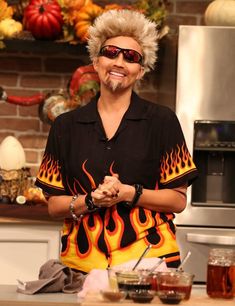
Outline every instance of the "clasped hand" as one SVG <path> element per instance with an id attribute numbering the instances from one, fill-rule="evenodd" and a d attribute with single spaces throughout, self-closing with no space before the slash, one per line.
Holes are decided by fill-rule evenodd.
<path id="1" fill-rule="evenodd" d="M 91 194 L 94 204 L 99 207 L 110 207 L 114 205 L 123 200 L 122 197 L 123 196 L 122 191 L 124 185 L 121 183 L 119 179 L 118 174 L 114 174 L 113 176 L 105 176 L 103 183 L 98 186 Z"/>

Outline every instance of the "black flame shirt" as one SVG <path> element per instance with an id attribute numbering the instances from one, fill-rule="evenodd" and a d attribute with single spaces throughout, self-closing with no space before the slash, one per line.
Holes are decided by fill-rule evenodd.
<path id="1" fill-rule="evenodd" d="M 188 151 L 181 128 L 175 113 L 166 107 L 155 104 L 142 99 L 133 92 L 130 105 L 123 118 L 113 138 L 107 140 L 97 108 L 98 96 L 85 106 L 57 117 L 51 128 L 42 162 L 37 176 L 36 185 L 42 188 L 44 192 L 53 195 L 66 195 L 85 194 L 102 182 L 105 175 L 119 174 L 121 182 L 132 185 L 136 183 L 141 184 L 147 189 L 175 188 L 186 184 L 190 185 L 197 175 L 197 170 Z M 96 268 L 102 269 L 134 259 L 138 258 L 149 243 L 153 245 L 147 256 L 154 257 L 165 257 L 169 266 L 179 262 L 179 252 L 175 237 L 174 214 L 148 210 L 142 207 L 128 208 L 122 203 L 118 204 L 110 208 L 103 208 L 93 213 L 86 214 L 76 225 L 71 219 L 65 219 L 63 225 L 61 259 L 63 263 L 72 268 L 86 272 Z"/>

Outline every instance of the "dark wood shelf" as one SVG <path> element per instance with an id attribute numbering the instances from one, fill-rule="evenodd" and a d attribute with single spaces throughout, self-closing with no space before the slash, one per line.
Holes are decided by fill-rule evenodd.
<path id="1" fill-rule="evenodd" d="M 0 217 L 3 218 L 9 218 L 24 219 L 33 220 L 50 221 L 54 221 L 49 215 L 47 205 L 38 203 L 39 204 L 27 204 L 23 205 L 15 204 L 6 204 L 0 203 Z"/>
<path id="2" fill-rule="evenodd" d="M 20 52 L 31 53 L 50 54 L 54 54 L 63 53 L 75 55 L 88 55 L 87 49 L 86 48 L 86 44 L 79 43 L 77 44 L 71 44 L 67 42 L 53 41 L 35 40 L 13 39 L 4 39 L 3 42 L 5 44 L 5 48 L 1 49 L 0 48 L 0 52 Z"/>

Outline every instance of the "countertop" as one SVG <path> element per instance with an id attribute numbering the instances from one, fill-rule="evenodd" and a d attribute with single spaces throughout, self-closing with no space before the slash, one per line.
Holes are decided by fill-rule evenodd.
<path id="1" fill-rule="evenodd" d="M 133 303 L 132 301 L 126 300 L 119 303 L 111 303 L 102 301 L 99 296 L 93 295 L 90 296 L 83 301 L 79 300 L 76 294 L 50 293 L 39 294 L 31 295 L 27 295 L 21 294 L 16 292 L 16 286 L 12 285 L 0 285 L 0 306 L 66 306 L 72 306 L 76 305 L 87 306 L 111 306 L 120 304 L 121 306 L 143 305 L 138 303 Z M 206 292 L 205 287 L 201 287 L 195 286 L 193 288 L 190 300 L 181 302 L 180 305 L 184 306 L 202 306 L 206 305 L 221 306 L 234 306 L 235 304 L 234 298 L 230 300 L 218 299 L 212 299 L 207 296 Z M 159 299 L 156 296 L 150 305 L 163 305 Z"/>
<path id="2" fill-rule="evenodd" d="M 27 295 L 19 293 L 16 292 L 16 290 L 17 286 L 13 285 L 0 285 L 0 306 L 72 306 L 76 305 L 77 306 L 79 305 L 79 301 L 77 295 L 78 294 L 51 293 L 48 293 L 31 295 Z"/>

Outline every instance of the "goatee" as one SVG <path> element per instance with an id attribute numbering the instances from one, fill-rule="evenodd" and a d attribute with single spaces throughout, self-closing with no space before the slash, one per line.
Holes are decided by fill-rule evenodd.
<path id="1" fill-rule="evenodd" d="M 109 89 L 110 87 L 113 92 L 114 92 L 121 88 L 122 86 L 121 82 L 112 80 L 108 82 Z"/>

